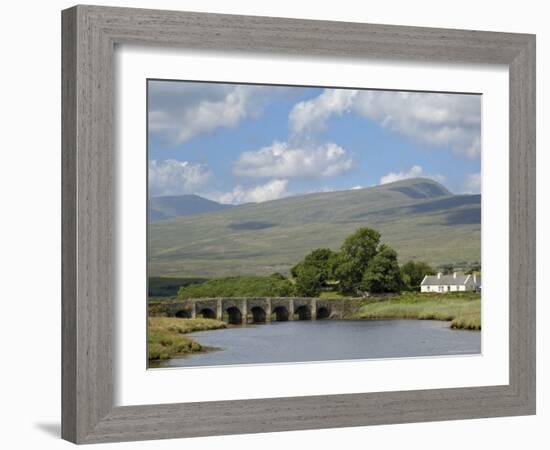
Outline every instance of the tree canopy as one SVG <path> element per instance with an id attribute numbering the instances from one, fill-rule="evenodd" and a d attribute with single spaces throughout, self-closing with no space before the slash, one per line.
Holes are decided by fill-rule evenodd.
<path id="1" fill-rule="evenodd" d="M 339 252 L 334 272 L 335 277 L 338 281 L 340 290 L 345 291 L 351 291 L 357 287 L 361 281 L 364 273 L 371 259 L 376 255 L 378 246 L 380 241 L 380 233 L 373 229 L 366 227 L 362 227 L 345 239 Z"/>
<path id="2" fill-rule="evenodd" d="M 291 269 L 291 273 L 294 278 L 300 278 L 300 273 L 306 269 L 311 270 L 315 270 L 321 283 L 323 283 L 327 280 L 333 278 L 333 269 L 336 262 L 337 254 L 328 248 L 320 248 L 312 251 L 300 262 Z"/>
<path id="3" fill-rule="evenodd" d="M 382 244 L 379 248 L 377 253 L 371 258 L 363 275 L 360 286 L 363 290 L 374 293 L 399 292 L 403 286 L 403 282 L 400 268 L 398 263 L 397 252 L 389 246 Z"/>
<path id="4" fill-rule="evenodd" d="M 346 238 L 338 253 L 326 248 L 315 249 L 291 269 L 291 273 L 295 281 L 295 294 L 302 296 L 317 296 L 329 280 L 336 282 L 340 291 L 344 293 L 356 293 L 360 290 L 372 292 L 397 292 L 404 287 L 403 277 L 398 264 L 397 253 L 387 245 L 380 243 L 380 233 L 372 228 L 362 227 Z"/>
<path id="5" fill-rule="evenodd" d="M 323 281 L 321 280 L 322 274 L 313 266 L 307 265 L 300 267 L 294 288 L 295 292 L 295 295 L 302 297 L 314 297 L 320 294 Z"/>
<path id="6" fill-rule="evenodd" d="M 403 281 L 407 288 L 413 290 L 419 290 L 421 282 L 426 275 L 435 275 L 436 270 L 427 263 L 422 261 L 409 261 L 401 267 Z"/>

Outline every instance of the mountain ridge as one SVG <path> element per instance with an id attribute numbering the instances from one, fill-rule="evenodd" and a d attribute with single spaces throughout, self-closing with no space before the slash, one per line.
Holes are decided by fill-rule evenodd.
<path id="1" fill-rule="evenodd" d="M 269 274 L 277 271 L 284 273 L 313 248 L 326 247 L 337 250 L 345 237 L 361 226 L 369 226 L 382 232 L 382 240 L 397 249 L 401 262 L 411 259 L 421 259 L 433 264 L 480 260 L 480 233 L 481 195 L 455 195 L 434 180 L 417 178 L 362 189 L 306 194 L 260 203 L 240 205 L 202 214 L 177 217 L 151 223 L 149 229 L 149 273 L 153 275 L 202 276 L 208 277 L 238 274 Z"/>
<path id="2" fill-rule="evenodd" d="M 174 196 L 158 196 L 149 198 L 148 211 L 148 221 L 151 222 L 190 215 L 206 213 L 226 209 L 232 207 L 233 205 L 222 204 L 206 198 L 193 194 L 186 194 Z"/>

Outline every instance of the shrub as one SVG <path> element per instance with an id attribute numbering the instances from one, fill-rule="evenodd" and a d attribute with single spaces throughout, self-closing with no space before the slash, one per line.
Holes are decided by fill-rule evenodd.
<path id="1" fill-rule="evenodd" d="M 201 284 L 192 285 L 180 288 L 178 292 L 178 297 L 182 299 L 214 297 L 284 297 L 292 295 L 294 290 L 291 282 L 286 278 L 280 274 L 275 274 L 268 276 L 241 276 L 213 279 Z"/>

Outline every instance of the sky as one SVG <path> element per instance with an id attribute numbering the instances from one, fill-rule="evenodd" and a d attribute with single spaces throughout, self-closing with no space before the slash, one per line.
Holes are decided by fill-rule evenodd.
<path id="1" fill-rule="evenodd" d="M 236 204 L 267 201 L 306 193 L 363 188 L 414 177 L 424 177 L 436 180 L 455 193 L 480 193 L 481 95 L 421 93 L 415 92 L 230 84 L 178 81 L 148 80 L 148 163 L 150 196 L 195 194 L 226 204 Z"/>

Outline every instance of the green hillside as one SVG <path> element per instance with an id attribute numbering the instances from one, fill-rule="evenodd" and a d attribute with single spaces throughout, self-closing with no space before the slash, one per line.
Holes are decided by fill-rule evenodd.
<path id="1" fill-rule="evenodd" d="M 453 195 L 441 185 L 429 179 L 414 179 L 363 189 L 303 195 L 257 204 L 248 204 L 219 211 L 158 221 L 149 225 L 149 275 L 196 277 L 217 277 L 244 274 L 264 275 L 278 272 L 285 273 L 313 248 L 328 247 L 335 250 L 339 248 L 344 238 L 360 227 L 369 226 L 381 232 L 383 240 L 396 249 L 402 262 L 412 259 L 420 259 L 435 265 L 462 261 L 471 262 L 480 260 L 480 195 Z"/>
<path id="2" fill-rule="evenodd" d="M 230 205 L 224 205 L 208 199 L 195 195 L 181 195 L 177 196 L 167 196 L 153 197 L 149 199 L 148 212 L 148 221 L 152 222 L 165 219 L 217 211 L 233 207 Z"/>

